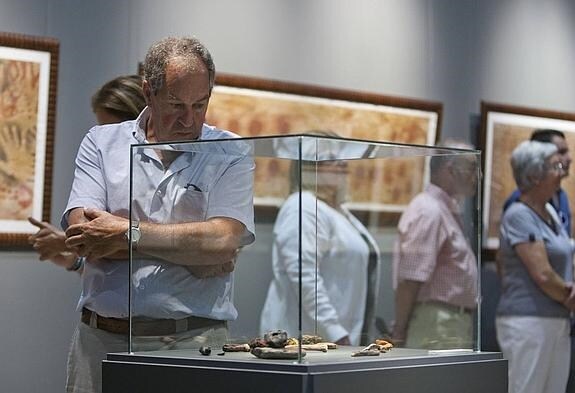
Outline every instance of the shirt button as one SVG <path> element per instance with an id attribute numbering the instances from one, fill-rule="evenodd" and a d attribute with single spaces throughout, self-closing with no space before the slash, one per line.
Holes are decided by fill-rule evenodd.
<path id="1" fill-rule="evenodd" d="M 155 193 L 159 196 L 162 196 L 163 192 L 162 194 L 162 190 L 159 190 Z"/>

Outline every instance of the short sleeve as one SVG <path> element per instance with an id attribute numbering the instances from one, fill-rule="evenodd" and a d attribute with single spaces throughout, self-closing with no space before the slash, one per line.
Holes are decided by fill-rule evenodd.
<path id="1" fill-rule="evenodd" d="M 445 234 L 442 230 L 442 220 L 438 210 L 430 206 L 424 207 L 418 206 L 410 211 L 401 220 L 399 226 L 399 235 L 397 268 L 399 280 L 410 280 L 422 282 L 428 281 L 435 269 L 437 261 L 437 255 L 439 250 L 445 239 Z"/>
<path id="2" fill-rule="evenodd" d="M 520 206 L 511 208 L 504 214 L 501 226 L 502 230 L 502 234 L 507 240 L 512 247 L 518 244 L 534 241 L 538 241 L 543 239 L 541 230 L 536 218 L 533 213 Z"/>

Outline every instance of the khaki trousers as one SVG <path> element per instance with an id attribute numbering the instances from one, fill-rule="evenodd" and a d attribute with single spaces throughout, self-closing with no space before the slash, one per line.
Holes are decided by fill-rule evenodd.
<path id="1" fill-rule="evenodd" d="M 79 323 L 74 333 L 68 357 L 66 391 L 68 393 L 102 393 L 102 362 L 108 353 L 128 351 L 128 335 L 115 334 L 91 327 L 83 323 Z M 192 330 L 169 336 L 143 337 L 133 337 L 133 352 L 144 351 L 182 349 L 197 349 L 201 346 L 210 346 L 214 349 L 219 348 L 226 342 L 228 332 L 226 326 L 223 322 L 221 327 Z"/>
<path id="2" fill-rule="evenodd" d="M 473 349 L 474 340 L 473 337 L 473 313 L 467 311 L 459 310 L 455 307 L 447 305 L 444 306 L 436 302 L 432 303 L 418 303 L 413 310 L 408 327 L 407 336 L 405 347 L 410 348 L 439 350 L 442 349 Z"/>

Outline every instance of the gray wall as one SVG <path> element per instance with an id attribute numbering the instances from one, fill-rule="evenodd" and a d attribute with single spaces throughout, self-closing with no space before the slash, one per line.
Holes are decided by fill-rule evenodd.
<path id="1" fill-rule="evenodd" d="M 66 0 L 0 0 L 0 30 L 57 37 L 61 43 L 58 107 L 53 185 L 52 221 L 56 223 L 65 205 L 72 178 L 75 152 L 84 133 L 94 121 L 89 106 L 89 97 L 101 83 L 118 74 L 133 73 L 150 43 L 165 35 L 194 34 L 204 41 L 213 52 L 218 71 L 439 101 L 444 103 L 443 135 L 470 137 L 469 115 L 478 113 L 481 99 L 565 111 L 575 111 L 575 30 L 575 3 L 570 0 L 356 0 L 352 1 L 336 0 L 216 0 L 208 2 L 197 0 L 110 0 L 88 1 Z M 77 317 L 74 306 L 79 290 L 78 277 L 45 263 L 40 263 L 31 252 L 3 251 L 0 255 L 0 338 L 0 385 L 5 392 L 61 392 L 64 380 L 67 345 Z"/>

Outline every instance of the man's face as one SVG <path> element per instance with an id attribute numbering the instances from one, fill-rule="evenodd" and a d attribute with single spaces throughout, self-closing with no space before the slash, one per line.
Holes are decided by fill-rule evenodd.
<path id="1" fill-rule="evenodd" d="M 554 136 L 551 141 L 557 146 L 559 158 L 563 166 L 563 177 L 567 177 L 569 174 L 569 169 L 571 161 L 570 150 L 569 152 L 569 147 L 565 139 L 558 136 Z"/>
<path id="2" fill-rule="evenodd" d="M 562 177 L 564 177 L 564 169 L 560 154 L 556 153 L 549 158 L 546 164 L 547 171 L 541 182 L 539 186 L 549 190 L 553 193 L 559 189 Z"/>
<path id="3" fill-rule="evenodd" d="M 456 193 L 460 196 L 466 197 L 473 196 L 477 192 L 478 174 L 477 170 L 478 164 L 476 157 L 472 156 L 464 156 L 455 158 L 452 162 L 453 178 L 457 191 Z"/>
<path id="4" fill-rule="evenodd" d="M 148 105 L 151 111 L 150 121 L 148 125 L 147 137 L 150 142 L 158 142 L 192 140 L 200 137 L 210 97 L 209 80 L 208 70 L 199 59 L 193 68 L 185 67 L 178 59 L 173 59 L 166 65 L 166 84 L 154 95 L 147 81 L 144 82 L 144 91 Z"/>

